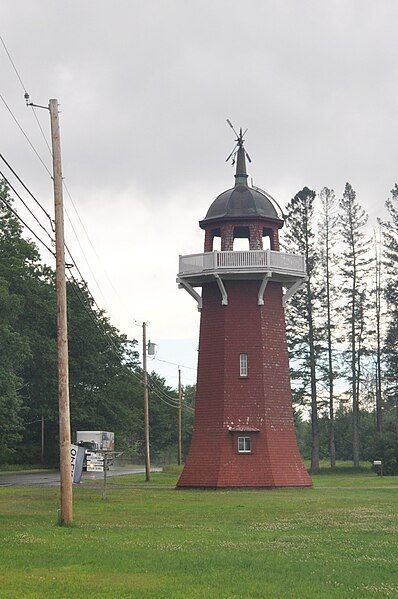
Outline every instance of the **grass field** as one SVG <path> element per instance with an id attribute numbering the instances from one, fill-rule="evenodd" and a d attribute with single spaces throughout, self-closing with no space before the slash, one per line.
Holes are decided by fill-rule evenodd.
<path id="1" fill-rule="evenodd" d="M 342 467 L 337 473 L 324 473 L 314 478 L 314 489 L 215 491 L 175 491 L 176 472 L 154 473 L 152 483 L 146 483 L 140 474 L 109 480 L 108 502 L 102 502 L 99 483 L 82 486 L 75 491 L 75 526 L 67 528 L 56 526 L 58 491 L 51 488 L 8 487 L 0 490 L 0 597 L 94 597 L 227 598 L 398 597 L 398 478 L 380 478 L 367 471 L 356 473 Z"/>

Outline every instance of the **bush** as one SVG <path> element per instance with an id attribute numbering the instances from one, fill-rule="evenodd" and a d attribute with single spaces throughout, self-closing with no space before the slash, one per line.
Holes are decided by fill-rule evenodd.
<path id="1" fill-rule="evenodd" d="M 385 432 L 376 434 L 373 439 L 372 448 L 373 460 L 382 460 L 383 475 L 398 475 L 398 439 L 396 434 L 390 430 Z"/>

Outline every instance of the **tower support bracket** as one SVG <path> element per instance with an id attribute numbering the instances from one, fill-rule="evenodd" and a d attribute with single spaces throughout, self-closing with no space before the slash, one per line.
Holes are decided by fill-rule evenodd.
<path id="1" fill-rule="evenodd" d="M 221 278 L 218 274 L 214 275 L 218 285 L 222 298 L 222 305 L 228 306 L 228 298 L 226 290 L 223 282 Z"/>
<path id="2" fill-rule="evenodd" d="M 298 280 L 290 286 L 284 294 L 282 300 L 283 307 L 285 307 L 288 300 L 292 297 L 294 293 L 300 289 L 305 283 L 307 279 L 307 277 Z"/>
<path id="3" fill-rule="evenodd" d="M 177 278 L 178 287 L 184 289 L 196 300 L 197 304 L 198 311 L 201 311 L 202 307 L 202 298 L 200 294 L 196 292 L 194 288 L 186 281 L 182 280 L 184 279 Z"/>
<path id="4" fill-rule="evenodd" d="M 264 295 L 267 284 L 271 277 L 272 277 L 272 273 L 267 272 L 264 276 L 259 289 L 258 296 L 258 305 L 264 305 Z"/>

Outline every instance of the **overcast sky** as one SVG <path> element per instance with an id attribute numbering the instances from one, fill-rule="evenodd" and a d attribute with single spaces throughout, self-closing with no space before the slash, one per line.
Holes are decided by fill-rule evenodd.
<path id="1" fill-rule="evenodd" d="M 67 238 L 99 304 L 105 307 L 116 325 L 131 337 L 141 333 L 133 321 L 149 320 L 149 336 L 159 342 L 158 357 L 194 366 L 199 320 L 195 302 L 175 285 L 178 255 L 203 251 L 203 235 L 197 224 L 215 197 L 233 184 L 233 168 L 224 162 L 235 141 L 224 120 L 228 117 L 238 126 L 248 127 L 247 148 L 253 160 L 249 168 L 255 184 L 269 191 L 283 206 L 304 184 L 318 191 L 325 185 L 334 188 L 339 198 L 347 180 L 351 182 L 370 215 L 371 225 L 383 210 L 384 201 L 397 178 L 396 161 L 398 86 L 398 46 L 396 39 L 398 4 L 395 0 L 254 1 L 107 0 L 58 2 L 54 1 L 17 1 L 1 3 L 0 31 L 34 103 L 45 104 L 51 96 L 60 100 L 64 176 L 99 258 L 99 262 L 67 197 L 65 203 L 94 276 L 90 271 L 68 223 Z M 1 151 L 48 208 L 52 208 L 51 180 L 6 110 L 0 105 Z M 4 51 L 0 46 L 1 93 L 45 161 L 50 167 L 49 155 L 31 111 L 24 106 L 23 92 Z M 44 110 L 38 113 L 43 127 L 48 133 L 48 114 Z M 188 379 L 193 380 L 195 371 L 186 370 Z M 178 339 L 195 340 L 178 344 Z"/>

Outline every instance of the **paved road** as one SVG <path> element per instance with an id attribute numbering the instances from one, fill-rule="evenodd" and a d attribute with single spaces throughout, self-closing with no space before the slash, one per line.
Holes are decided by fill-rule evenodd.
<path id="1" fill-rule="evenodd" d="M 5 473 L 0 475 L 0 487 L 5 486 L 59 486 L 60 477 L 59 472 L 35 472 L 33 473 L 17 473 L 7 474 Z M 145 473 L 145 468 L 135 467 L 137 468 L 115 467 L 107 472 L 107 477 L 121 476 L 131 474 Z M 103 473 L 99 472 L 83 472 L 82 482 L 103 478 Z M 152 471 L 161 471 L 161 468 L 152 468 Z"/>

